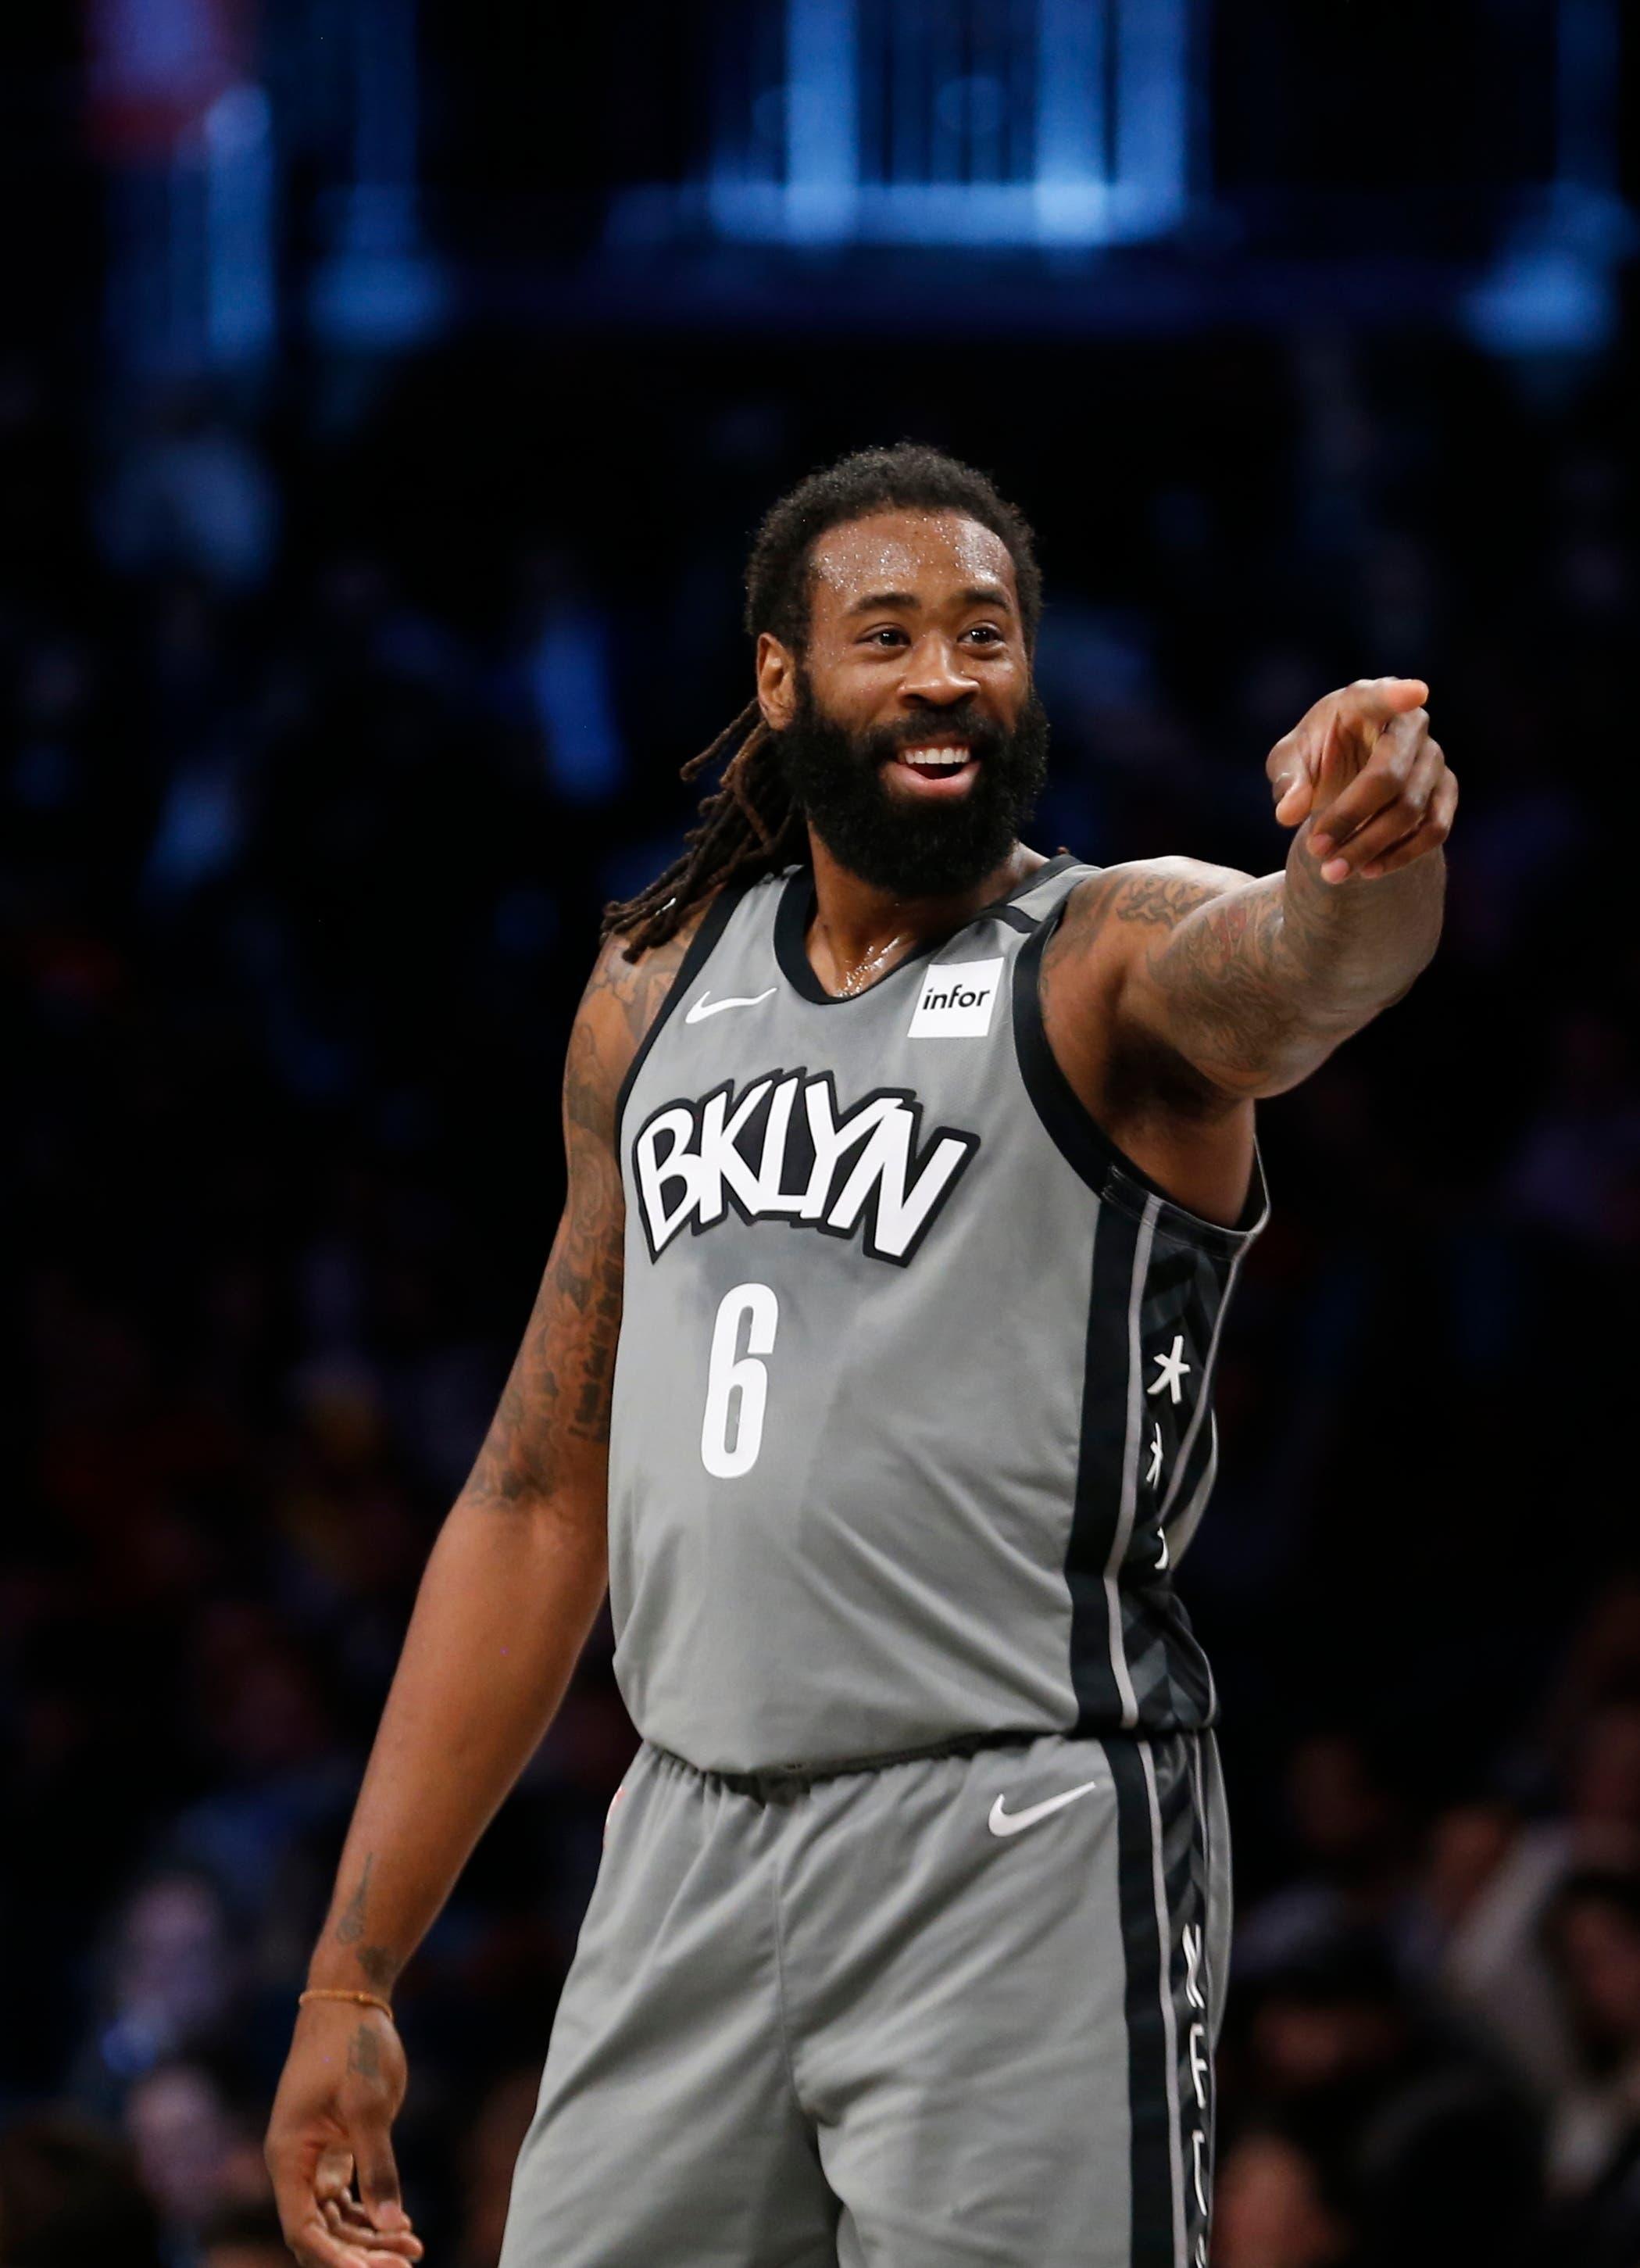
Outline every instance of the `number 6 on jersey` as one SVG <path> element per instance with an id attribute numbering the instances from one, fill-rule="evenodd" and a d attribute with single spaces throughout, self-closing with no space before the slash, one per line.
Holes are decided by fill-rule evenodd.
<path id="1" fill-rule="evenodd" d="M 768 1393 L 768 1371 L 761 1358 L 772 1352 L 778 1322 L 778 1301 L 773 1290 L 766 1283 L 750 1282 L 731 1289 L 720 1303 L 714 1324 L 701 1439 L 701 1455 L 707 1472 L 717 1478 L 743 1477 L 755 1463 L 761 1449 Z M 745 1353 L 739 1352 L 743 1321 L 746 1323 Z"/>

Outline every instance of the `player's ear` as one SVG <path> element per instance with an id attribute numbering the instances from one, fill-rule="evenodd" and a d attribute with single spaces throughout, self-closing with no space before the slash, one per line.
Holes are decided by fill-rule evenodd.
<path id="1" fill-rule="evenodd" d="M 797 706 L 796 659 L 787 647 L 766 631 L 759 636 L 756 661 L 757 697 L 765 722 L 775 731 L 783 730 L 791 723 Z"/>

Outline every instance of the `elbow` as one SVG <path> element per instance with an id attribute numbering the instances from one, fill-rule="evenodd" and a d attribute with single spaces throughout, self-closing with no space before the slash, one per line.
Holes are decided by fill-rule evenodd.
<path id="1" fill-rule="evenodd" d="M 1350 1034 L 1350 1026 L 1327 1035 L 1295 1023 L 1291 1029 L 1261 1035 L 1256 1043 L 1239 1047 L 1221 1044 L 1202 1047 L 1188 1057 L 1191 1069 L 1210 1095 L 1224 1106 L 1263 1101 L 1291 1090 L 1316 1069 Z"/>
<path id="2" fill-rule="evenodd" d="M 1311 1011 L 1308 1014 L 1295 1018 L 1291 1027 L 1261 1052 L 1256 1064 L 1248 1064 L 1239 1099 L 1265 1100 L 1291 1090 L 1317 1071 L 1339 1048 L 1409 993 L 1434 951 L 1430 951 L 1394 990 Z"/>
<path id="3" fill-rule="evenodd" d="M 607 1548 L 607 1500 L 600 1476 L 585 1486 L 561 1476 L 535 1487 L 518 1487 L 502 1491 L 478 1490 L 469 1484 L 459 1495 L 447 1518 L 497 1538 L 511 1536 L 529 1539 L 529 1547 L 602 1557 Z"/>

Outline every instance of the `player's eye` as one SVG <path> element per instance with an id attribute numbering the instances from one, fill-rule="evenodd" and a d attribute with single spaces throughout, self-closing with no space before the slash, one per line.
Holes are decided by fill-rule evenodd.
<path id="1" fill-rule="evenodd" d="M 873 645 L 890 646 L 906 642 L 906 634 L 898 625 L 881 625 L 867 632 L 863 642 Z"/>
<path id="2" fill-rule="evenodd" d="M 988 644 L 1003 644 L 1003 633 L 996 624 L 982 623 L 972 626 L 966 635 L 970 638 Z"/>

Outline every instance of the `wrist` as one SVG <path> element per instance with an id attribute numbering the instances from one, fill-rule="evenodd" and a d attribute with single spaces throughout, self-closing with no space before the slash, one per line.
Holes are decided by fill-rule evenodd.
<path id="1" fill-rule="evenodd" d="M 343 1951 L 327 1944 L 316 1948 L 308 1967 L 305 1990 L 327 1993 L 348 1992 L 366 1994 L 389 2002 L 404 1962 L 381 1946 L 363 1946 Z"/>
<path id="2" fill-rule="evenodd" d="M 366 2011 L 376 2012 L 391 2022 L 394 2021 L 393 2011 L 387 1999 L 368 1991 L 337 1988 L 309 1987 L 298 1995 L 298 2010 L 315 2006 L 341 2008 L 350 2019 Z"/>

